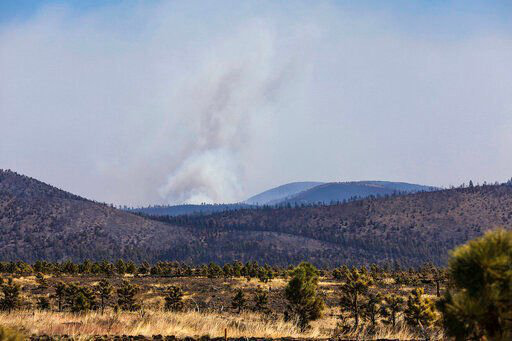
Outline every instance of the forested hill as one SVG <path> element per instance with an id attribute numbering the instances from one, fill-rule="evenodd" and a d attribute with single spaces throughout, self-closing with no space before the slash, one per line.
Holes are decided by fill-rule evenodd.
<path id="1" fill-rule="evenodd" d="M 418 265 L 429 260 L 439 264 L 446 260 L 449 250 L 458 245 L 481 234 L 487 230 L 500 226 L 512 228 L 512 185 L 488 185 L 468 188 L 461 188 L 382 198 L 371 198 L 337 205 L 287 208 L 264 208 L 217 213 L 212 215 L 159 218 L 175 225 L 193 227 L 199 233 L 212 240 L 231 233 L 241 234 L 268 233 L 269 239 L 274 234 L 305 238 L 304 240 L 324 244 L 312 257 L 318 262 L 328 264 L 347 262 L 354 263 L 365 263 L 397 260 L 404 265 Z M 287 250 L 271 249 L 266 251 L 278 258 Z"/>
<path id="2" fill-rule="evenodd" d="M 66 192 L 32 178 L 9 171 L 0 170 L 0 260 L 22 260 L 33 261 L 38 259 L 61 260 L 70 258 L 75 260 L 128 258 L 136 260 L 155 259 L 156 253 L 169 257 L 175 257 L 180 254 L 180 249 L 191 237 L 185 228 L 179 228 L 140 217 L 133 214 L 121 211 L 107 205 L 94 202 Z"/>
<path id="3" fill-rule="evenodd" d="M 398 261 L 404 266 L 421 264 L 427 261 L 442 264 L 451 248 L 496 226 L 512 227 L 512 187 L 506 185 L 465 188 L 361 200 L 332 206 L 323 206 L 244 209 L 214 214 L 159 218 L 166 221 L 156 221 L 82 198 L 25 176 L 9 171 L 0 171 L 0 261 L 20 260 L 33 261 L 40 259 L 51 260 L 116 260 L 120 258 L 137 261 L 177 260 L 192 263 L 245 261 L 255 260 L 261 263 L 285 265 L 307 260 L 319 266 L 332 266 L 347 263 L 357 264 L 377 262 Z"/>

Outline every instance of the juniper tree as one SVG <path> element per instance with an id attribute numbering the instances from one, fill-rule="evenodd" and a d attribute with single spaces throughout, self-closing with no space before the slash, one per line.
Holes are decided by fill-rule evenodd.
<path id="1" fill-rule="evenodd" d="M 369 293 L 366 300 L 363 305 L 363 315 L 370 323 L 372 327 L 376 327 L 377 319 L 380 313 L 380 307 L 382 300 L 382 296 L 378 293 Z"/>
<path id="2" fill-rule="evenodd" d="M 58 282 L 55 286 L 55 296 L 57 300 L 58 307 L 58 311 L 62 311 L 66 295 L 66 290 L 67 286 L 66 284 L 62 282 Z"/>
<path id="3" fill-rule="evenodd" d="M 49 310 L 50 310 L 50 302 L 47 296 L 41 296 L 37 298 L 37 302 L 36 305 L 38 309 L 42 311 Z"/>
<path id="4" fill-rule="evenodd" d="M 268 304 L 268 293 L 265 291 L 259 286 L 258 285 L 254 298 L 254 310 L 256 311 L 263 312 L 265 313 L 269 311 Z"/>
<path id="5" fill-rule="evenodd" d="M 425 328 L 431 325 L 434 321 L 435 315 L 432 302 L 428 298 L 424 297 L 424 290 L 421 288 L 414 288 L 408 298 L 404 314 L 405 321 L 410 325 L 416 327 Z"/>
<path id="6" fill-rule="evenodd" d="M 285 296 L 289 303 L 287 309 L 285 317 L 288 319 L 295 318 L 300 329 L 304 331 L 309 326 L 309 322 L 320 318 L 324 307 L 324 302 L 318 295 L 318 270 L 311 264 L 303 262 L 292 271 L 292 277 L 285 289 Z"/>
<path id="7" fill-rule="evenodd" d="M 0 301 L 0 309 L 10 312 L 18 307 L 20 303 L 20 285 L 14 283 L 11 277 L 7 282 L 8 283 L 3 284 L 1 288 L 3 295 L 2 299 Z"/>
<path id="8" fill-rule="evenodd" d="M 218 265 L 212 262 L 208 265 L 207 274 L 208 278 L 212 278 L 211 279 L 220 277 L 222 274 L 222 268 Z"/>
<path id="9" fill-rule="evenodd" d="M 245 307 L 246 301 L 245 296 L 242 290 L 243 289 L 238 289 L 235 295 L 232 299 L 232 308 L 237 310 L 239 314 Z"/>
<path id="10" fill-rule="evenodd" d="M 345 276 L 346 282 L 341 287 L 341 296 L 340 303 L 342 310 L 349 311 L 354 319 L 354 327 L 357 328 L 359 324 L 359 320 L 361 313 L 361 301 L 372 283 L 371 279 L 368 275 L 361 272 L 358 269 L 354 268 L 351 270 L 345 270 Z"/>
<path id="11" fill-rule="evenodd" d="M 112 285 L 106 280 L 104 279 L 97 284 L 96 289 L 101 301 L 101 311 L 103 315 L 106 304 L 112 295 L 113 289 Z"/>
<path id="12" fill-rule="evenodd" d="M 395 294 L 389 294 L 384 297 L 381 309 L 381 315 L 386 318 L 383 322 L 391 324 L 394 328 L 396 324 L 397 314 L 400 313 L 403 309 L 404 298 L 400 296 Z"/>
<path id="13" fill-rule="evenodd" d="M 182 289 L 179 287 L 172 285 L 167 288 L 166 292 L 164 309 L 168 311 L 180 311 L 184 308 L 183 299 L 184 294 Z"/>
<path id="14" fill-rule="evenodd" d="M 470 339 L 512 340 L 512 231 L 498 229 L 455 249 L 449 261 L 448 272 L 452 284 L 438 304 L 443 316 L 443 323 L 447 334 L 458 339 Z"/>
<path id="15" fill-rule="evenodd" d="M 44 289 L 47 288 L 48 284 L 44 276 L 41 272 L 38 272 L 35 276 L 37 282 L 40 289 Z"/>
<path id="16" fill-rule="evenodd" d="M 136 296 L 139 290 L 138 286 L 133 285 L 127 281 L 123 280 L 121 287 L 116 290 L 117 294 L 118 302 L 118 306 L 123 310 L 132 311 L 137 311 L 140 307 L 136 300 Z"/>

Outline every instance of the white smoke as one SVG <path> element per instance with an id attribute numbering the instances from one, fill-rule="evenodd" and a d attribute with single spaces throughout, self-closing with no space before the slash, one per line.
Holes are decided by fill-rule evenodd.
<path id="1" fill-rule="evenodd" d="M 289 3 L 221 1 L 138 2 L 77 12 L 67 7 L 46 7 L 26 20 L 0 23 L 0 168 L 11 168 L 84 196 L 103 201 L 133 205 L 164 203 L 239 201 L 269 187 L 291 181 L 336 181 L 366 179 L 398 180 L 435 185 L 459 184 L 471 178 L 477 182 L 509 179 L 511 166 L 510 137 L 512 98 L 512 50 L 510 30 L 499 28 L 498 16 L 489 21 L 448 7 L 442 12 L 451 19 L 444 21 L 431 13 L 423 16 L 412 14 L 405 23 L 389 13 L 329 2 L 295 1 Z"/>

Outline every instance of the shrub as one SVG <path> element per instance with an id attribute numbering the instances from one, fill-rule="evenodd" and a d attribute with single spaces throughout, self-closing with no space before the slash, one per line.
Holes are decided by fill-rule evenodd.
<path id="1" fill-rule="evenodd" d="M 452 282 L 452 286 L 438 303 L 439 308 L 443 315 L 443 323 L 447 334 L 459 339 L 476 338 L 485 338 L 497 340 L 512 340 L 512 232 L 500 229 L 487 233 L 481 237 L 455 249 L 449 262 L 448 272 Z"/>
<path id="2" fill-rule="evenodd" d="M 184 294 L 182 289 L 179 287 L 172 285 L 167 288 L 165 299 L 165 302 L 164 309 L 168 311 L 180 311 L 182 310 L 184 305 L 183 302 L 183 298 Z"/>
<path id="3" fill-rule="evenodd" d="M 309 322 L 320 318 L 324 307 L 324 302 L 318 295 L 318 270 L 311 264 L 303 262 L 292 271 L 292 276 L 285 290 L 285 296 L 289 303 L 285 317 L 288 319 L 293 318 L 297 318 L 297 323 L 301 330 L 305 330 L 309 327 Z"/>

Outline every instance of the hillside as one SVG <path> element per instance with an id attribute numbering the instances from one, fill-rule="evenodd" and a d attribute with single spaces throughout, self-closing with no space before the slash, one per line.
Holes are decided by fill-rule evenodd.
<path id="1" fill-rule="evenodd" d="M 367 199 L 329 206 L 320 206 L 243 209 L 210 214 L 152 218 L 161 221 L 153 220 L 79 197 L 33 179 L 10 171 L 0 171 L 0 260 L 20 260 L 33 261 L 37 259 L 60 260 L 70 258 L 74 260 L 128 259 L 139 261 L 175 260 L 195 263 L 257 260 L 261 263 L 284 265 L 307 260 L 321 266 L 332 266 L 348 262 L 355 264 L 376 262 L 397 261 L 404 265 L 419 265 L 426 261 L 443 262 L 451 248 L 496 226 L 512 227 L 512 185 L 481 186 Z"/>
<path id="2" fill-rule="evenodd" d="M 295 195 L 301 192 L 317 186 L 323 184 L 322 182 L 293 182 L 276 187 L 265 191 L 251 197 L 246 200 L 245 203 L 255 205 L 272 205 L 277 204 L 285 200 L 290 197 Z"/>
<path id="3" fill-rule="evenodd" d="M 322 202 L 326 204 L 345 201 L 357 198 L 359 199 L 371 196 L 387 196 L 400 193 L 401 194 L 435 190 L 436 188 L 428 186 L 398 182 L 378 181 L 360 181 L 356 182 L 347 182 L 327 183 L 318 185 L 311 188 L 295 194 L 281 201 L 281 203 L 300 204 L 310 204 Z"/>
<path id="4" fill-rule="evenodd" d="M 286 236 L 290 239 L 299 238 L 303 241 L 295 247 L 306 249 L 316 263 L 328 265 L 340 264 L 344 262 L 357 263 L 366 263 L 396 260 L 403 265 L 419 265 L 430 260 L 440 265 L 446 260 L 449 249 L 481 234 L 486 230 L 500 226 L 512 228 L 512 185 L 494 185 L 470 188 L 461 188 L 378 198 L 370 198 L 338 205 L 284 208 L 265 208 L 218 213 L 207 216 L 189 216 L 160 218 L 174 224 L 192 227 L 212 239 L 230 235 L 239 235 L 262 234 Z M 270 246 L 267 253 L 276 259 L 284 258 L 289 251 Z M 309 252 L 316 248 L 318 252 Z"/>
<path id="5" fill-rule="evenodd" d="M 155 252 L 161 252 L 173 257 L 177 255 L 184 240 L 190 237 L 185 229 L 142 218 L 133 214 L 121 211 L 104 204 L 97 203 L 63 191 L 31 178 L 9 171 L 0 171 L 0 227 L 2 231 L 0 238 L 0 260 L 13 260 L 17 259 L 30 260 L 42 259 L 57 260 L 68 258 L 80 260 L 87 259 L 116 259 L 120 257 L 135 259 L 154 259 Z"/>

